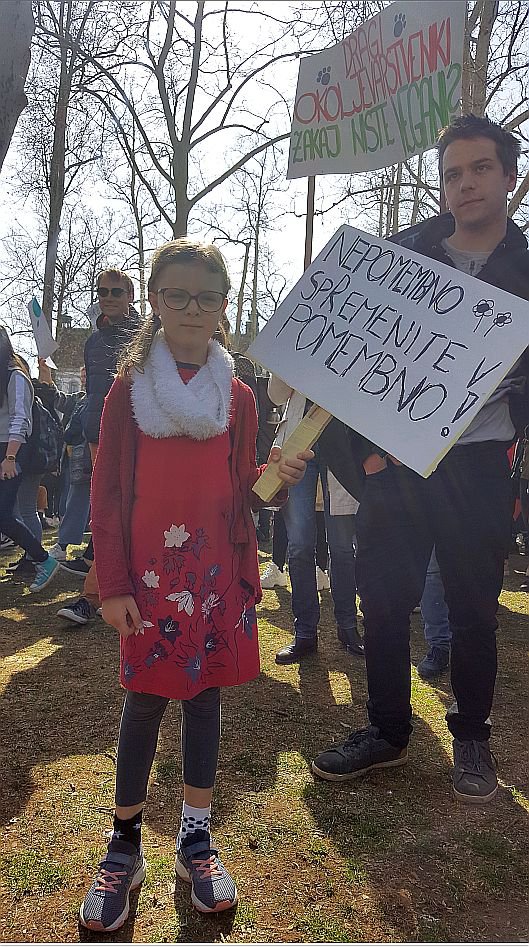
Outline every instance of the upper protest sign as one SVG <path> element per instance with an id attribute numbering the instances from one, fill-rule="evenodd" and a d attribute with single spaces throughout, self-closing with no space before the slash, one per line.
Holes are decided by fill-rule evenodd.
<path id="1" fill-rule="evenodd" d="M 334 47 L 304 59 L 300 63 L 290 140 L 288 178 L 331 173 L 346 173 L 381 169 L 433 148 L 439 132 L 459 112 L 466 4 L 460 0 L 421 3 L 413 0 L 391 4 Z"/>
<path id="2" fill-rule="evenodd" d="M 529 343 L 529 318 L 526 302 L 447 265 L 346 225 L 340 228 L 303 275 L 252 344 L 248 354 L 303 394 L 420 474 L 428 477 L 466 428 Z"/>

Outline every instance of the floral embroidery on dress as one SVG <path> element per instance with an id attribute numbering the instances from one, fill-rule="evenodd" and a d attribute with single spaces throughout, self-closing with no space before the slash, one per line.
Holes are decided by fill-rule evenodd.
<path id="1" fill-rule="evenodd" d="M 176 639 L 182 635 L 182 632 L 179 626 L 179 622 L 175 620 L 172 616 L 168 616 L 163 619 L 158 619 L 158 623 L 160 635 L 172 643 L 174 643 Z"/>
<path id="2" fill-rule="evenodd" d="M 194 610 L 194 604 L 192 591 L 185 590 L 180 592 L 172 593 L 166 596 L 166 601 L 178 602 L 178 612 L 185 610 L 188 615 L 192 617 Z"/>
<path id="3" fill-rule="evenodd" d="M 143 621 L 143 629 L 122 642 L 122 682 L 135 690 L 183 698 L 209 687 L 237 683 L 258 672 L 258 654 L 256 646 L 255 589 L 241 578 L 242 549 L 229 538 L 233 512 L 228 466 L 230 442 L 228 434 L 220 446 L 221 469 L 215 469 L 221 503 L 212 502 L 209 489 L 200 489 L 202 467 L 198 464 L 191 480 L 187 471 L 192 469 L 189 452 L 198 452 L 203 448 L 194 444 L 186 445 L 185 459 L 179 447 L 176 464 L 180 471 L 180 458 L 187 476 L 182 477 L 182 492 L 161 480 L 156 493 L 151 490 L 152 451 L 161 458 L 169 457 L 169 445 L 152 441 L 140 435 L 135 494 L 138 502 L 133 517 L 131 576 L 136 600 Z M 161 459 L 158 469 L 167 470 L 167 464 Z M 209 483 L 209 469 L 203 483 Z"/>
<path id="4" fill-rule="evenodd" d="M 173 523 L 168 531 L 164 531 L 165 541 L 165 547 L 175 547 L 180 548 L 190 536 L 190 533 L 186 531 L 184 523 L 176 527 Z"/>

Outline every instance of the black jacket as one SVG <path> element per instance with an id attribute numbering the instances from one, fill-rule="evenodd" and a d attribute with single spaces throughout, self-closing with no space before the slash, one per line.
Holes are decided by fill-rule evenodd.
<path id="1" fill-rule="evenodd" d="M 362 492 L 365 478 L 363 462 L 376 448 L 370 441 L 338 420 L 333 419 L 320 437 L 319 446 L 325 462 L 336 477 L 349 492 L 359 500 Z M 525 236 L 512 220 L 508 219 L 505 239 L 497 246 L 476 278 L 529 301 L 529 248 Z M 450 213 L 420 223 L 388 239 L 392 242 L 452 266 L 452 261 L 442 246 L 442 240 L 454 233 L 455 221 Z M 520 374 L 526 375 L 525 391 L 510 395 L 510 412 L 516 431 L 520 434 L 529 423 L 529 348 L 522 354 Z M 529 336 L 529 313 L 528 309 L 528 340 Z"/>
<path id="2" fill-rule="evenodd" d="M 138 328 L 139 316 L 134 307 L 130 306 L 128 317 L 125 322 L 117 325 L 109 323 L 102 315 L 98 317 L 96 330 L 86 341 L 84 351 L 84 359 L 86 371 L 86 399 L 82 418 L 84 434 L 88 443 L 98 443 L 101 417 L 105 398 L 114 380 L 118 356 L 122 348 L 130 341 Z"/>

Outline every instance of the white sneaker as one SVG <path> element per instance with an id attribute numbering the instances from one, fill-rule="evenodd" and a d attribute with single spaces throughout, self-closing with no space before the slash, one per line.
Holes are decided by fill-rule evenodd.
<path id="1" fill-rule="evenodd" d="M 328 574 L 324 571 L 318 566 L 316 566 L 317 591 L 330 590 L 330 580 Z"/>
<path id="2" fill-rule="evenodd" d="M 65 561 L 67 557 L 67 551 L 62 549 L 62 547 L 57 543 L 47 551 L 50 555 L 58 561 Z"/>
<path id="3" fill-rule="evenodd" d="M 286 576 L 273 561 L 270 561 L 264 570 L 261 576 L 261 585 L 263 589 L 272 589 L 276 586 L 283 587 L 287 587 L 287 580 Z"/>

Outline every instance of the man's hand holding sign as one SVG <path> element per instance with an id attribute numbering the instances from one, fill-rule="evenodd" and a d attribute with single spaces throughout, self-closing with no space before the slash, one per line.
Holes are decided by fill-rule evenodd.
<path id="1" fill-rule="evenodd" d="M 423 477 L 428 477 L 462 434 L 523 351 L 527 341 L 525 302 L 495 287 L 487 286 L 447 265 L 345 225 L 340 228 L 303 275 L 250 348 L 250 355 L 321 407 L 306 415 L 295 436 L 295 443 L 283 446 L 283 455 L 312 446 L 332 414 Z M 269 499 L 271 486 L 258 481 L 257 492 Z"/>

